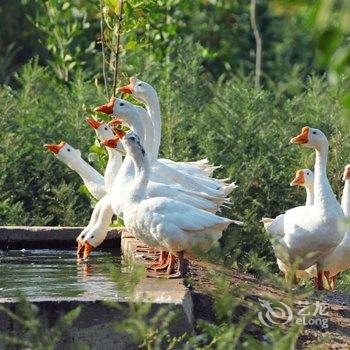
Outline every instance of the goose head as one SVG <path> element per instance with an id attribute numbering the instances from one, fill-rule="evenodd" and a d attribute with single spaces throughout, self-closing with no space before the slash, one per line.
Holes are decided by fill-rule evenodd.
<path id="1" fill-rule="evenodd" d="M 112 149 L 117 149 L 118 151 L 118 144 L 120 140 L 124 137 L 125 133 L 124 131 L 116 129 L 115 131 L 115 135 L 112 138 L 101 141 L 101 145 L 103 145 Z M 112 121 L 113 123 L 113 120 Z"/>
<path id="2" fill-rule="evenodd" d="M 61 149 L 65 146 L 66 142 L 62 141 L 58 144 L 44 144 L 43 147 L 49 150 L 56 156 L 60 153 Z"/>
<path id="3" fill-rule="evenodd" d="M 83 259 L 87 259 L 90 255 L 92 250 L 93 250 L 101 244 L 104 240 L 106 235 L 101 231 L 92 231 L 91 230 L 84 240 L 84 245 L 83 243 L 84 248 Z"/>
<path id="4" fill-rule="evenodd" d="M 108 139 L 113 138 L 114 134 L 112 127 L 107 123 L 103 122 L 102 122 L 91 117 L 87 118 L 86 117 L 86 122 L 94 129 L 97 136 L 100 141 Z"/>
<path id="5" fill-rule="evenodd" d="M 290 184 L 292 186 L 301 186 L 305 187 L 310 188 L 313 186 L 314 180 L 314 175 L 312 171 L 308 169 L 301 169 L 296 172 L 296 176 L 295 177 Z"/>
<path id="6" fill-rule="evenodd" d="M 129 84 L 118 88 L 117 91 L 120 92 L 128 94 L 132 94 L 133 97 L 142 102 L 146 104 L 149 99 L 150 98 L 158 96 L 154 88 L 149 84 L 143 81 L 136 78 L 137 77 L 132 77 L 130 78 L 129 79 Z"/>
<path id="7" fill-rule="evenodd" d="M 56 157 L 65 163 L 69 165 L 73 163 L 80 158 L 81 158 L 81 151 L 78 149 L 73 148 L 72 146 L 67 143 L 63 141 L 62 141 L 58 144 L 45 144 L 44 147 L 51 151 Z"/>
<path id="8" fill-rule="evenodd" d="M 348 164 L 347 166 L 346 164 L 344 171 L 342 180 L 344 181 L 349 180 L 350 180 L 350 164 Z"/>
<path id="9" fill-rule="evenodd" d="M 118 98 L 116 98 L 112 97 L 110 101 L 106 104 L 101 105 L 96 108 L 95 107 L 95 111 L 100 112 L 111 115 L 112 114 L 124 121 L 129 122 L 134 118 L 139 116 L 137 108 L 131 103 L 125 100 Z"/>
<path id="10" fill-rule="evenodd" d="M 122 140 L 123 145 L 125 149 L 128 154 L 132 155 L 133 158 L 140 159 L 144 158 L 146 154 L 145 150 L 140 141 L 139 137 L 135 132 L 131 131 L 126 134 Z"/>
<path id="11" fill-rule="evenodd" d="M 320 130 L 318 129 L 305 126 L 304 128 L 303 126 L 301 133 L 290 140 L 290 143 L 300 144 L 306 147 L 311 148 L 318 150 L 323 149 L 328 147 L 328 142 L 327 138 L 324 133 Z"/>

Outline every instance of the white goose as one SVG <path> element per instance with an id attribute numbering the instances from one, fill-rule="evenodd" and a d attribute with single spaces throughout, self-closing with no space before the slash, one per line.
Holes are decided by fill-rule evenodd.
<path id="1" fill-rule="evenodd" d="M 306 192 L 306 201 L 305 206 L 313 205 L 314 201 L 314 175 L 312 171 L 308 169 L 302 169 L 297 171 L 295 177 L 290 184 L 292 186 L 301 186 L 305 188 Z M 306 270 L 296 270 L 296 283 L 301 278 L 308 278 L 316 276 L 315 265 Z M 279 268 L 284 274 L 287 281 L 290 274 L 290 267 L 284 263 L 279 259 L 277 259 L 277 263 Z"/>
<path id="2" fill-rule="evenodd" d="M 118 88 L 118 91 L 124 93 L 133 95 L 133 97 L 145 105 L 148 115 L 153 126 L 153 133 L 148 135 L 153 138 L 153 151 L 150 155 L 150 161 L 154 156 L 157 160 L 161 141 L 161 115 L 158 95 L 155 89 L 149 84 L 140 80 L 135 77 L 131 77 L 129 80 L 129 85 Z M 205 175 L 210 175 L 216 167 L 209 165 L 207 159 L 203 159 L 195 162 L 175 162 L 168 159 L 159 159 L 159 161 L 163 162 L 170 166 L 173 166 L 178 169 L 192 171 L 199 171 Z"/>
<path id="3" fill-rule="evenodd" d="M 322 263 L 322 267 L 325 272 L 325 275 L 330 284 L 332 289 L 336 289 L 336 283 L 337 277 L 339 273 L 346 270 L 350 268 L 350 229 L 348 229 L 344 236 L 343 240 L 341 242 L 330 255 L 328 255 Z M 344 186 L 341 204 L 344 213 L 347 220 L 350 218 L 350 163 L 345 168 L 343 176 L 343 179 L 345 183 Z"/>
<path id="4" fill-rule="evenodd" d="M 152 180 L 168 184 L 173 184 L 174 182 L 186 188 L 194 191 L 203 192 L 212 196 L 219 197 L 225 197 L 237 187 L 234 183 L 227 185 L 223 185 L 221 181 L 208 177 L 192 175 L 162 163 L 153 158 L 151 161 L 152 169 L 155 170 L 151 172 L 152 176 Z M 113 114 L 124 120 L 140 137 L 143 143 L 145 140 L 145 129 L 143 121 L 134 105 L 124 100 L 113 98 L 109 102 L 98 107 L 94 110 L 108 114 Z M 148 143 L 147 151 L 152 154 L 152 145 Z M 129 160 L 127 164 L 132 164 L 131 160 Z"/>
<path id="5" fill-rule="evenodd" d="M 328 141 L 326 137 L 320 130 L 307 127 L 303 127 L 301 134 L 291 139 L 291 143 L 301 144 L 306 147 L 315 149 L 316 153 L 314 188 L 315 193 L 313 206 L 301 206 L 288 210 L 283 217 L 283 232 L 280 225 L 274 230 L 274 221 L 268 228 L 270 233 L 274 234 L 277 239 L 279 244 L 275 250 L 276 256 L 286 264 L 289 265 L 298 259 L 302 259 L 299 268 L 304 270 L 315 264 L 317 267 L 317 287 L 323 290 L 323 272 L 321 264 L 325 256 L 331 253 L 341 241 L 344 235 L 345 231 L 340 224 L 344 219 L 344 214 L 332 190 L 327 177 L 326 169 L 328 154 Z"/>
<path id="6" fill-rule="evenodd" d="M 108 229 L 114 214 L 110 204 L 110 199 L 107 194 L 103 199 L 101 199 L 95 207 L 88 226 L 82 231 L 77 240 L 78 242 L 81 241 L 81 248 L 84 247 L 83 259 L 87 259 L 93 249 L 100 245 L 105 239 L 108 233 Z M 122 164 L 122 157 L 118 151 L 113 149 L 107 148 L 108 156 L 108 160 L 104 175 L 105 186 L 108 194 L 111 191 L 114 180 Z M 87 118 L 86 122 L 95 130 L 97 138 L 101 141 L 115 137 L 113 130 L 107 123 L 101 122 L 93 118 Z"/>
<path id="7" fill-rule="evenodd" d="M 80 256 L 83 248 L 82 240 L 85 235 L 93 226 L 98 217 L 100 209 L 102 205 L 101 199 L 105 197 L 107 193 L 105 186 L 104 177 L 85 161 L 82 159 L 80 150 L 75 149 L 67 143 L 62 141 L 60 144 L 45 144 L 44 147 L 48 149 L 60 160 L 79 174 L 90 193 L 94 198 L 99 200 L 95 206 L 92 215 L 88 224 L 77 237 L 77 255 Z"/>
<path id="8" fill-rule="evenodd" d="M 82 159 L 80 150 L 74 148 L 63 140 L 60 144 L 44 144 L 44 147 L 50 150 L 56 157 L 73 170 L 79 174 L 87 188 L 91 194 L 94 198 L 99 199 L 106 195 L 106 192 L 104 184 L 104 179 L 102 175 L 92 167 L 92 166 Z"/>
<path id="9" fill-rule="evenodd" d="M 184 263 L 183 252 L 192 252 L 197 250 L 204 251 L 208 250 L 212 243 L 218 240 L 221 236 L 222 231 L 229 225 L 236 221 L 217 216 L 179 201 L 168 198 L 160 197 L 146 198 L 146 190 L 150 175 L 150 168 L 146 153 L 141 144 L 138 136 L 133 132 L 129 132 L 123 139 L 123 145 L 128 155 L 132 157 L 136 169 L 135 178 L 129 185 L 123 203 L 124 222 L 127 230 L 144 243 L 160 250 L 170 252 L 168 260 L 167 274 L 172 277 L 178 277 L 182 275 L 184 271 Z M 176 257 L 178 260 L 176 273 L 174 273 Z"/>

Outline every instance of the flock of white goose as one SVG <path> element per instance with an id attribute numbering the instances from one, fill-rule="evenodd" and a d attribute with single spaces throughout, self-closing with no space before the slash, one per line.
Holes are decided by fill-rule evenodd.
<path id="1" fill-rule="evenodd" d="M 300 277 L 313 278 L 318 289 L 335 289 L 338 274 L 350 267 L 350 232 L 346 222 L 350 217 L 350 164 L 345 167 L 343 178 L 345 183 L 342 197 L 341 206 L 337 200 L 328 180 L 326 171 L 329 147 L 327 138 L 322 131 L 308 127 L 304 127 L 299 135 L 291 139 L 290 142 L 314 149 L 316 155 L 314 169 L 314 175 L 310 169 L 299 170 L 290 185 L 300 185 L 305 187 L 307 194 L 305 206 L 299 206 L 288 210 L 274 219 L 263 218 L 262 221 L 266 229 L 271 235 L 271 240 L 280 270 L 285 273 L 286 278 L 292 272 L 291 265 L 295 262 L 298 269 L 293 277 L 297 283 Z"/>
<path id="2" fill-rule="evenodd" d="M 150 85 L 132 76 L 129 84 L 118 89 L 120 93 L 130 94 L 146 107 L 141 107 L 119 98 L 112 97 L 109 102 L 96 108 L 97 112 L 108 114 L 115 118 L 106 123 L 91 117 L 86 120 L 95 131 L 100 143 L 107 148 L 108 162 L 103 176 L 90 165 L 82 159 L 80 151 L 65 142 L 43 145 L 59 159 L 80 175 L 91 194 L 98 200 L 88 224 L 77 238 L 78 245 L 77 253 L 80 258 L 87 259 L 93 249 L 100 245 L 106 237 L 114 214 L 123 219 L 126 229 L 144 244 L 139 250 L 158 251 L 159 260 L 149 266 L 149 276 L 180 277 L 185 271 L 184 253 L 189 254 L 207 251 L 221 236 L 223 232 L 232 222 L 241 226 L 241 222 L 215 215 L 221 206 L 230 204 L 229 195 L 236 187 L 234 183 L 227 183 L 228 179 L 216 179 L 211 176 L 216 167 L 209 164 L 206 159 L 190 162 L 179 162 L 158 158 L 161 136 L 161 116 L 157 91 Z M 328 286 L 335 288 L 337 274 L 350 266 L 350 234 L 346 233 L 345 216 L 350 216 L 350 166 L 346 167 L 344 175 L 345 185 L 341 207 L 338 202 L 327 179 L 326 170 L 328 147 L 327 137 L 319 130 L 305 127 L 300 135 L 292 139 L 291 143 L 298 143 L 316 150 L 315 175 L 308 169 L 298 171 L 292 185 L 304 185 L 308 194 L 306 204 L 289 210 L 275 219 L 263 218 L 264 227 L 271 235 L 271 240 L 280 269 L 288 276 L 291 272 L 291 266 L 297 259 L 299 270 L 295 272 L 297 277 L 314 277 L 318 288 L 322 289 L 326 280 Z M 126 125 L 130 131 L 125 132 L 119 125 Z"/>

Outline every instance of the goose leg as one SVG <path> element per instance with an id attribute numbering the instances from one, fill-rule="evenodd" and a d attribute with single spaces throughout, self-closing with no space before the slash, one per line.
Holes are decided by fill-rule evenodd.
<path id="1" fill-rule="evenodd" d="M 336 289 L 336 285 L 337 279 L 339 274 L 337 274 L 331 277 L 332 281 L 332 290 L 335 290 Z"/>
<path id="2" fill-rule="evenodd" d="M 172 253 L 168 253 L 165 263 L 157 268 L 152 269 L 153 273 L 151 272 L 147 274 L 148 277 L 167 278 L 173 278 L 175 277 L 171 277 L 174 273 L 175 269 L 175 265 L 177 257 L 173 254 Z M 165 272 L 159 270 L 165 270 L 166 268 Z"/>
<path id="3" fill-rule="evenodd" d="M 323 272 L 320 267 L 321 266 L 317 265 L 317 288 L 320 290 L 324 290 L 323 277 Z"/>
<path id="4" fill-rule="evenodd" d="M 180 252 L 176 253 L 176 257 L 174 254 L 173 256 L 176 258 L 177 262 L 177 267 L 176 272 L 172 273 L 167 276 L 167 278 L 172 279 L 176 278 L 180 278 L 184 276 L 186 272 L 187 268 L 187 262 L 185 258 L 184 257 L 184 252 Z"/>
<path id="5" fill-rule="evenodd" d="M 324 275 L 326 279 L 328 286 L 329 289 L 332 289 L 332 278 L 330 276 L 330 272 L 328 271 L 324 271 Z"/>
<path id="6" fill-rule="evenodd" d="M 168 252 L 165 251 L 161 251 L 158 262 L 154 264 L 153 264 L 149 267 L 156 271 L 159 270 L 165 269 L 167 268 L 169 263 L 168 260 Z"/>
<path id="7" fill-rule="evenodd" d="M 179 252 L 175 254 L 169 253 L 166 262 L 163 266 L 166 265 L 168 269 L 164 272 L 154 271 L 154 273 L 149 273 L 148 276 L 149 277 L 166 278 L 171 279 L 180 278 L 185 274 L 187 266 L 186 259 L 184 258 L 184 254 L 183 252 Z M 177 265 L 176 271 L 175 269 L 175 265 Z"/>

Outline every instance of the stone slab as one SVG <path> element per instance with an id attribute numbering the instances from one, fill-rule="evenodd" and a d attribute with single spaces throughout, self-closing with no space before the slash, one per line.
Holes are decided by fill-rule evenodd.
<path id="1" fill-rule="evenodd" d="M 84 228 L 82 227 L 66 227 L 34 226 L 0 226 L 0 250 L 19 249 L 32 249 L 53 248 L 57 249 L 62 248 L 72 248 L 76 246 L 76 238 Z M 110 229 L 106 240 L 101 246 L 101 248 L 110 247 L 120 247 L 120 234 L 118 230 L 114 229 Z"/>

